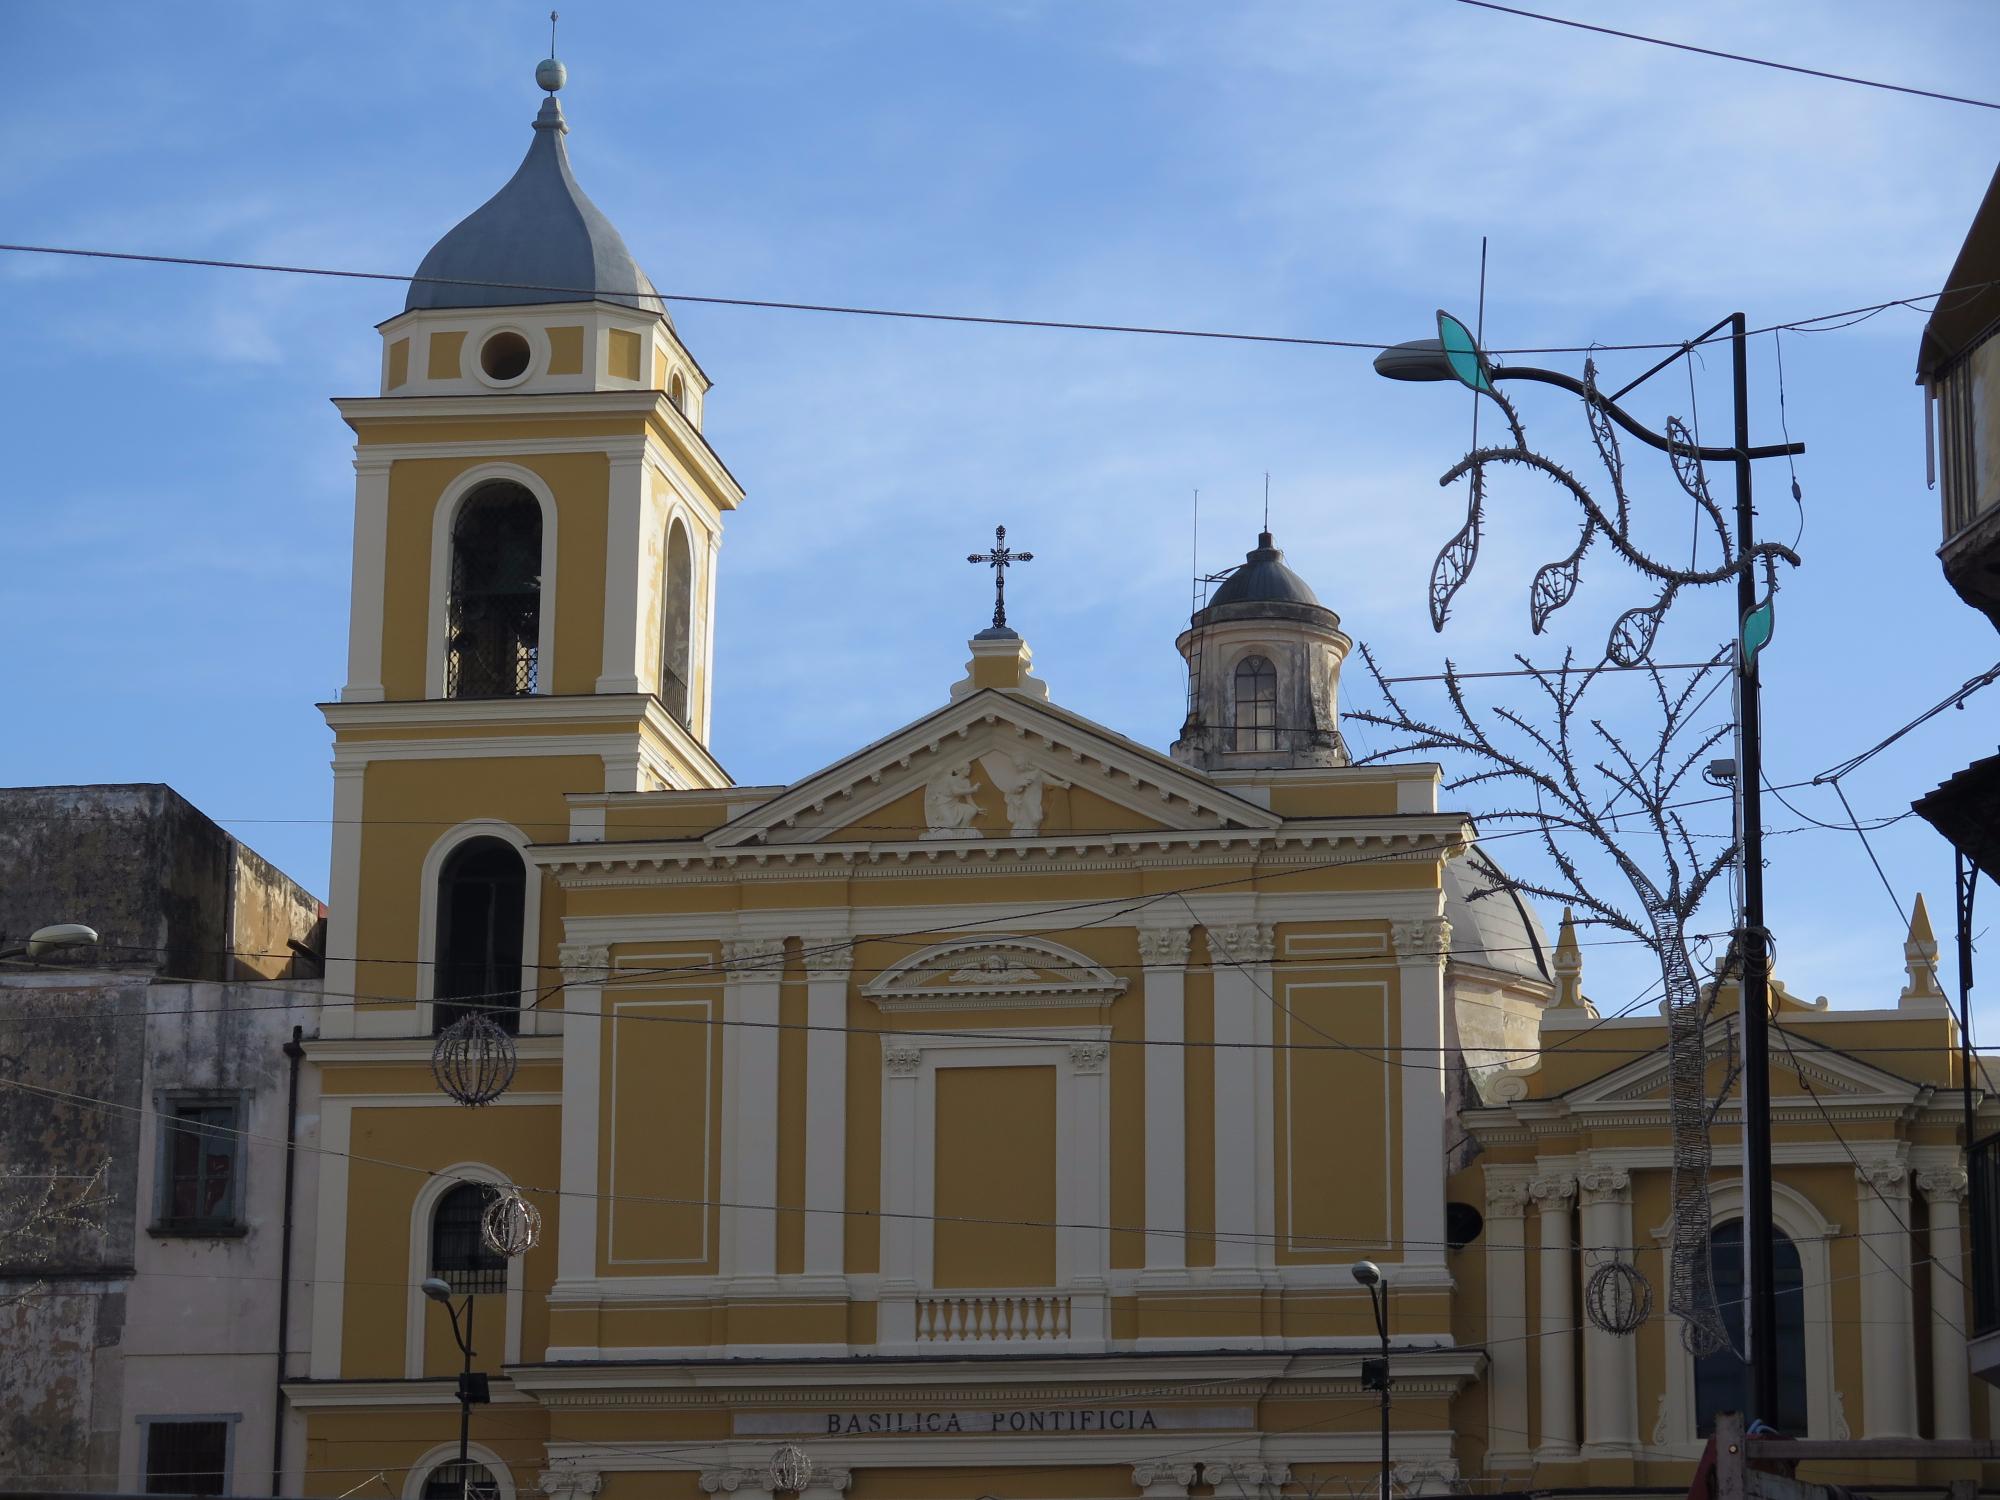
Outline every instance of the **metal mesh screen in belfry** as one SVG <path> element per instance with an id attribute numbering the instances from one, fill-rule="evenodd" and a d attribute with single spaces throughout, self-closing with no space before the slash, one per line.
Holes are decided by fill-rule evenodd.
<path id="1" fill-rule="evenodd" d="M 1700 1356 L 1723 1346 L 1728 1340 L 1716 1302 L 1710 1254 L 1712 1224 L 1709 1191 L 1711 1155 L 1706 1087 L 1705 1015 L 1700 987 L 1687 951 L 1682 927 L 1664 900 L 1656 896 L 1645 903 L 1654 928 L 1665 988 L 1668 1023 L 1669 1085 L 1672 1153 L 1670 1258 L 1668 1282 L 1668 1310 L 1682 1320 L 1682 1340 L 1690 1352 Z"/>
<path id="2" fill-rule="evenodd" d="M 480 489 L 462 505 L 453 527 L 451 572 L 448 599 L 446 697 L 457 698 L 524 696 L 537 691 L 542 551 L 542 519 L 539 501 L 520 485 L 497 483 Z"/>

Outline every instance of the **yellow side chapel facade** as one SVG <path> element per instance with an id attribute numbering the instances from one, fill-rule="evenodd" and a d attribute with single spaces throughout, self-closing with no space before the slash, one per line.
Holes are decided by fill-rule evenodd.
<path id="1" fill-rule="evenodd" d="M 1659 1318 L 1632 1340 L 1577 1333 L 1576 1296 L 1596 1251 L 1634 1244 L 1651 1272 L 1665 1178 L 1657 1022 L 1596 1021 L 1582 995 L 1573 940 L 1554 952 L 1527 909 L 1465 899 L 1473 825 L 1439 803 L 1435 766 L 1350 766 L 1336 724 L 1344 633 L 1266 536 L 1188 627 L 1189 724 L 1169 754 L 1131 742 L 1052 699 L 1013 629 L 982 630 L 935 711 L 789 786 L 736 787 L 708 750 L 722 525 L 745 497 L 701 432 L 709 382 L 618 233 L 576 185 L 552 93 L 515 178 L 435 246 L 383 338 L 380 394 L 337 402 L 357 441 L 349 680 L 325 715 L 334 733 L 335 837 L 325 1020 L 310 1053 L 323 1093 L 310 1376 L 287 1387 L 308 1425 L 298 1492 L 335 1496 L 378 1467 L 404 1500 L 457 1489 L 453 1331 L 417 1284 L 436 1274 L 473 1301 L 476 1354 L 495 1398 L 473 1414 L 475 1481 L 489 1493 L 694 1497 L 767 1488 L 773 1447 L 796 1441 L 813 1457 L 812 1499 L 1272 1495 L 1371 1476 L 1379 1442 L 1360 1364 L 1377 1340 L 1355 1261 L 1376 1260 L 1390 1283 L 1398 1483 L 1424 1493 L 1466 1482 L 1663 1482 L 1694 1451 L 1694 1373 Z M 1933 1243 L 1959 1256 L 1949 1016 L 1923 989 L 1887 1012 L 1855 1013 L 1854 1038 L 1931 1047 L 1882 1068 L 1833 1057 L 1844 1013 L 1801 1011 L 1798 1043 L 1866 1158 L 1863 1178 L 1787 1094 L 1781 1211 L 1826 1310 L 1809 1412 L 1814 1433 L 1985 1424 L 1941 1335 L 1960 1291 L 1919 1262 Z M 435 1032 L 480 1008 L 517 1034 L 512 1085 L 478 1109 L 443 1095 L 430 1069 Z M 475 1221 L 488 1187 L 518 1187 L 542 1215 L 540 1243 L 512 1260 L 482 1248 Z M 1635 1047 L 1612 1068 L 1585 1051 L 1523 1066 L 1538 1037 L 1599 1025 Z M 1871 1182 L 1924 1213 L 1879 1269 L 1858 1261 L 1854 1230 L 1886 1238 Z"/>

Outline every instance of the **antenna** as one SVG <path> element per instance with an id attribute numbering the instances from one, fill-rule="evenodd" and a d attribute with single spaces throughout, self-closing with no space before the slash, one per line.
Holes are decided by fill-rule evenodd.
<path id="1" fill-rule="evenodd" d="M 1262 531 L 1268 534 L 1270 530 L 1270 472 L 1264 471 L 1264 498 Z"/>

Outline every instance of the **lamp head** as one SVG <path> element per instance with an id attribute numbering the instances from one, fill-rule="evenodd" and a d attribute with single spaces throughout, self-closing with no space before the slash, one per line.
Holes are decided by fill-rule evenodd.
<path id="1" fill-rule="evenodd" d="M 1389 379 L 1423 382 L 1456 380 L 1440 339 L 1430 338 L 1403 342 L 1379 352 L 1372 363 L 1377 374 Z"/>
<path id="2" fill-rule="evenodd" d="M 1354 1279 L 1363 1286 L 1372 1290 L 1382 1284 L 1383 1278 L 1380 1268 L 1372 1261 L 1364 1260 L 1357 1263 L 1351 1268 Z"/>
<path id="3" fill-rule="evenodd" d="M 38 959 L 58 950 L 96 944 L 99 934 L 89 926 L 78 923 L 63 923 L 42 927 L 31 934 L 23 951 L 29 959 Z"/>
<path id="4" fill-rule="evenodd" d="M 449 1306 L 452 1292 L 448 1283 L 437 1277 L 428 1277 L 421 1282 L 420 1288 L 426 1297 L 441 1304 Z"/>

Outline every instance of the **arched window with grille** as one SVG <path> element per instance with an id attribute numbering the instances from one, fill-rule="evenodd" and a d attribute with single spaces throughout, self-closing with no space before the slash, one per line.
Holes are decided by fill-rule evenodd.
<path id="1" fill-rule="evenodd" d="M 670 714 L 683 725 L 689 724 L 691 699 L 692 599 L 692 554 L 686 527 L 676 518 L 671 527 L 668 539 L 663 604 L 663 634 L 659 697 Z"/>
<path id="2" fill-rule="evenodd" d="M 500 1488 L 492 1473 L 482 1464 L 471 1460 L 462 1466 L 455 1458 L 436 1465 L 427 1476 L 421 1492 L 421 1500 L 500 1500 Z"/>
<path id="3" fill-rule="evenodd" d="M 1744 1411 L 1747 1392 L 1747 1368 L 1734 1351 L 1743 1347 L 1744 1243 L 1741 1219 L 1715 1225 L 1710 1252 L 1715 1295 L 1729 1333 L 1730 1345 L 1695 1360 L 1694 1387 L 1697 1434 L 1705 1438 L 1712 1433 L 1717 1411 Z M 1800 1253 L 1783 1230 L 1773 1229 L 1778 1407 L 1773 1425 L 1790 1437 L 1805 1437 L 1808 1429 L 1808 1382 L 1806 1360 L 1804 1281 Z"/>
<path id="4" fill-rule="evenodd" d="M 518 1030 L 524 952 L 527 867 L 519 851 L 504 839 L 477 836 L 453 849 L 440 870 L 436 904 L 437 922 L 434 953 L 433 1020 L 438 1031 L 476 1008 L 510 1032 Z"/>
<path id="5" fill-rule="evenodd" d="M 445 695 L 450 698 L 486 698 L 530 695 L 538 689 L 542 572 L 542 509 L 535 495 L 517 483 L 498 481 L 483 485 L 464 500 L 453 521 L 447 604 Z"/>
<path id="6" fill-rule="evenodd" d="M 1234 748 L 1239 751 L 1272 751 L 1277 749 L 1277 674 L 1269 658 L 1253 654 L 1237 664 L 1234 675 Z"/>
<path id="7" fill-rule="evenodd" d="M 456 1294 L 506 1292 L 508 1259 L 485 1243 L 480 1218 L 495 1195 L 495 1189 L 483 1183 L 462 1183 L 446 1192 L 438 1201 L 432 1218 L 430 1273 L 444 1280 Z"/>

